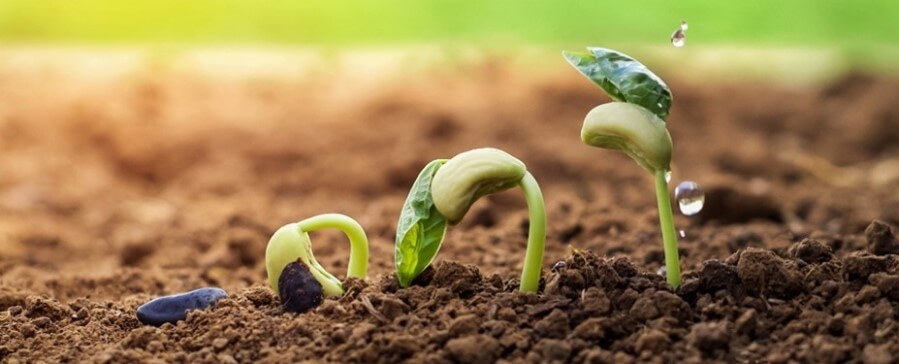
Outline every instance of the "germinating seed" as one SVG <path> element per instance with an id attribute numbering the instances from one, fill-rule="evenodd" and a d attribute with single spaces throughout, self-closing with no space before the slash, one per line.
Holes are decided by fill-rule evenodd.
<path id="1" fill-rule="evenodd" d="M 680 211 L 685 215 L 690 216 L 697 214 L 702 210 L 704 203 L 704 191 L 696 182 L 690 181 L 684 181 L 677 186 L 675 190 L 675 198 L 678 203 Z"/>

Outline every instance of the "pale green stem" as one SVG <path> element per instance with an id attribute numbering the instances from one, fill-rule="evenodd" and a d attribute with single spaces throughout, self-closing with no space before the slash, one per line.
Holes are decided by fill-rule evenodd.
<path id="1" fill-rule="evenodd" d="M 673 288 L 677 288 L 681 284 L 679 254 L 672 209 L 666 176 L 667 171 L 663 170 L 655 171 L 655 182 L 657 197 L 660 222 L 662 234 L 667 276 L 667 281 Z"/>
<path id="2" fill-rule="evenodd" d="M 524 192 L 528 207 L 529 215 L 529 228 L 527 249 L 523 268 L 521 276 L 520 287 L 520 292 L 536 293 L 539 287 L 540 276 L 542 269 L 546 231 L 546 219 L 544 202 L 542 194 L 538 184 L 534 177 L 527 171 L 519 183 Z"/>
<path id="3" fill-rule="evenodd" d="M 335 228 L 341 230 L 348 238 L 350 242 L 350 255 L 347 273 L 347 277 L 352 277 L 365 279 L 367 275 L 369 252 L 368 241 L 365 232 L 359 223 L 353 219 L 343 214 L 330 213 L 315 216 L 296 223 L 302 232 L 308 232 L 326 228 Z"/>

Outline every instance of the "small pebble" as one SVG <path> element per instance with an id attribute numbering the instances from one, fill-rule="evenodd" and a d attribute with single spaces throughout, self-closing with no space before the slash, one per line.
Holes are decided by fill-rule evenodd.
<path id="1" fill-rule="evenodd" d="M 216 302 L 220 299 L 228 296 L 226 292 L 220 288 L 214 287 L 206 287 L 180 294 L 160 297 L 152 300 L 138 307 L 137 312 L 138 320 L 142 323 L 155 326 L 160 326 L 165 323 L 175 323 L 186 318 L 188 311 L 198 309 L 205 309 L 214 306 Z"/>
<path id="2" fill-rule="evenodd" d="M 556 272 L 567 267 L 567 263 L 563 260 L 560 260 L 553 265 L 551 269 L 554 272 Z"/>
<path id="3" fill-rule="evenodd" d="M 229 341 L 228 339 L 224 338 L 218 338 L 213 341 L 212 346 L 213 344 L 214 349 L 219 350 L 223 349 L 228 345 Z"/>

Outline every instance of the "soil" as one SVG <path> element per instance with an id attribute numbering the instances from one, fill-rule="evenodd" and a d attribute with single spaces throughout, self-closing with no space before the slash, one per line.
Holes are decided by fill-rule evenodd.
<path id="1" fill-rule="evenodd" d="M 677 216 L 685 284 L 673 292 L 657 272 L 663 263 L 652 178 L 623 155 L 584 146 L 578 137 L 584 114 L 607 98 L 559 59 L 558 67 L 538 74 L 497 59 L 447 64 L 373 81 L 340 71 L 259 75 L 205 72 L 175 64 L 142 60 L 130 67 L 5 59 L 0 64 L 0 362 L 382 362 L 485 363 L 498 362 L 835 362 L 891 363 L 899 361 L 899 244 L 894 235 L 899 213 L 899 80 L 852 73 L 822 85 L 802 86 L 670 78 L 676 99 L 668 123 L 675 142 L 674 181 L 695 180 L 706 189 L 706 206 L 698 217 Z M 409 289 L 399 289 L 391 273 L 396 222 L 405 196 L 420 169 L 429 161 L 483 145 L 505 149 L 526 163 L 543 188 L 550 223 L 541 292 L 531 295 L 515 292 L 526 241 L 527 214 L 523 197 L 514 190 L 480 200 L 459 225 L 451 228 L 436 263 Z M 269 235 L 282 225 L 324 212 L 342 212 L 359 219 L 372 241 L 369 280 L 349 280 L 347 294 L 304 314 L 286 313 L 265 282 L 264 251 Z M 134 310 L 150 298 L 216 285 L 231 293 L 212 310 L 191 312 L 185 322 L 154 327 L 139 324 Z M 320 232 L 313 235 L 314 254 L 325 267 L 342 277 L 349 244 L 336 232 Z"/>

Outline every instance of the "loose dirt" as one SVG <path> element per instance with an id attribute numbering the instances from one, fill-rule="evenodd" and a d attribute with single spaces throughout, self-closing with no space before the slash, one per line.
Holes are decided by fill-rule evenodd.
<path id="1" fill-rule="evenodd" d="M 626 156 L 584 146 L 578 138 L 581 121 L 590 108 L 609 100 L 559 59 L 558 69 L 536 74 L 495 60 L 443 65 L 360 86 L 325 70 L 300 75 L 234 76 L 206 73 L 149 60 L 132 68 L 72 69 L 51 61 L 28 67 L 0 61 L 0 361 L 179 362 L 617 362 L 840 362 L 891 363 L 899 359 L 899 243 L 894 235 L 899 209 L 899 80 L 851 73 L 820 87 L 700 82 L 668 75 L 676 99 L 668 123 L 675 142 L 673 182 L 695 180 L 707 190 L 705 209 L 696 218 L 677 217 L 686 282 L 673 292 L 657 272 L 663 262 L 652 179 Z M 526 163 L 544 189 L 549 225 L 541 293 L 529 296 L 515 291 L 526 242 L 527 212 L 521 192 L 513 190 L 478 201 L 461 224 L 451 228 L 435 265 L 409 289 L 399 289 L 392 275 L 394 229 L 402 203 L 418 171 L 429 161 L 483 145 L 505 149 Z M 370 234 L 372 265 L 368 281 L 347 281 L 348 294 L 301 315 L 286 313 L 265 283 L 264 252 L 268 237 L 281 225 L 324 212 L 342 212 L 357 218 Z M 154 297 L 214 285 L 231 293 L 212 310 L 191 313 L 185 321 L 156 328 L 139 324 L 134 309 Z M 314 254 L 326 268 L 343 276 L 349 244 L 337 232 L 313 233 Z"/>

